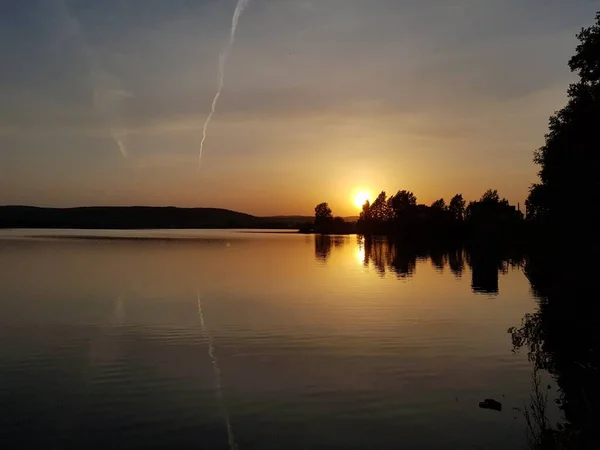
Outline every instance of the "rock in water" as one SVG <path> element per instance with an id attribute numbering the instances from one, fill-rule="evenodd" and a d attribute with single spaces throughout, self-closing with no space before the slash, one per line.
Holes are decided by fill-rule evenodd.
<path id="1" fill-rule="evenodd" d="M 493 399 L 486 399 L 482 402 L 479 402 L 479 407 L 483 409 L 488 409 L 497 411 L 501 411 L 502 409 L 502 404 L 499 402 Z"/>

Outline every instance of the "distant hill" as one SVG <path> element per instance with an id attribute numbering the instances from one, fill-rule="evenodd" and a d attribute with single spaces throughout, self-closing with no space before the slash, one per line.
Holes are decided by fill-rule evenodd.
<path id="1" fill-rule="evenodd" d="M 142 207 L 90 207 L 68 208 L 42 208 L 26 206 L 0 206 L 0 228 L 63 228 L 86 229 L 132 229 L 207 228 L 259 228 L 264 225 L 265 221 L 251 215 L 223 209 L 209 208 Z"/>
<path id="2" fill-rule="evenodd" d="M 224 209 L 212 208 L 143 207 L 139 206 L 125 207 L 88 207 L 66 208 L 49 208 L 26 206 L 0 206 L 0 228 L 53 228 L 96 229 L 182 229 L 204 228 L 298 229 L 307 224 L 312 224 L 314 218 L 310 216 L 284 216 L 258 217 L 247 214 Z M 346 218 L 345 221 L 355 221 L 357 218 Z"/>

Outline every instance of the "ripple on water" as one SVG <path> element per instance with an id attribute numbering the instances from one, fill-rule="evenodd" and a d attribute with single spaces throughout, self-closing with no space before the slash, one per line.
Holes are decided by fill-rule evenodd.
<path id="1" fill-rule="evenodd" d="M 239 449 L 374 448 L 468 448 L 474 445 L 491 450 L 520 446 L 523 435 L 511 414 L 493 414 L 476 407 L 482 398 L 497 397 L 510 406 L 521 404 L 529 396 L 530 369 L 525 355 L 513 355 L 507 328 L 517 324 L 534 305 L 526 278 L 517 270 L 501 275 L 498 295 L 492 300 L 473 294 L 468 268 L 459 280 L 422 258 L 415 261 L 411 276 L 400 280 L 391 272 L 380 278 L 380 269 L 357 260 L 358 243 L 351 237 L 316 252 L 313 237 L 249 235 L 230 239 L 221 234 L 161 245 L 152 240 L 115 240 L 111 231 L 109 240 L 61 240 L 11 241 L 0 256 L 5 271 L 0 274 L 0 404 L 0 440 L 31 448 L 192 448 L 225 449 L 229 446 L 222 405 L 226 406 Z M 221 377 L 222 406 L 217 396 L 214 365 L 198 319 L 196 292 L 201 291 L 205 326 L 210 334 Z"/>

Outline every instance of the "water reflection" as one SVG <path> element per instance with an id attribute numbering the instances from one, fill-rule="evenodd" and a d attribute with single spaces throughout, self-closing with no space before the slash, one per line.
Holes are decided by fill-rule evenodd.
<path id="1" fill-rule="evenodd" d="M 506 274 L 508 269 L 507 262 L 501 254 L 496 251 L 489 249 L 481 250 L 477 249 L 467 253 L 467 259 L 472 271 L 472 292 L 493 295 L 498 294 L 499 290 L 499 273 Z"/>
<path id="2" fill-rule="evenodd" d="M 550 397 L 559 407 L 564 417 L 559 423 L 551 423 L 544 414 L 536 414 L 530 428 L 532 448 L 572 448 L 577 449 L 600 448 L 600 348 L 600 305 L 596 297 L 598 290 L 597 269 L 589 264 L 564 264 L 565 261 L 580 261 L 582 256 L 567 252 L 533 251 L 526 259 L 525 272 L 534 294 L 539 300 L 539 308 L 535 313 L 526 315 L 520 327 L 510 328 L 515 350 L 526 349 L 534 366 L 534 373 L 540 370 L 548 372 L 555 380 L 558 390 L 550 390 Z M 535 388 L 531 399 L 545 399 Z M 534 401 L 528 410 L 535 412 L 540 408 Z"/>
<path id="3" fill-rule="evenodd" d="M 418 261 L 429 260 L 436 272 L 443 273 L 447 266 L 452 274 L 457 278 L 461 278 L 467 263 L 471 272 L 471 288 L 473 293 L 495 296 L 499 294 L 499 274 L 506 274 L 510 266 L 520 266 L 524 256 L 495 248 L 472 248 L 431 246 L 427 247 L 416 247 L 391 241 L 385 238 L 365 238 L 361 236 L 356 236 L 356 244 L 346 237 L 338 236 L 316 235 L 315 240 L 315 258 L 321 262 L 326 262 L 332 253 L 332 248 L 340 247 L 345 244 L 356 245 L 356 258 L 366 267 L 372 268 L 383 278 L 389 273 L 400 279 L 409 279 L 414 277 Z"/>
<path id="4" fill-rule="evenodd" d="M 460 249 L 455 249 L 448 252 L 448 263 L 451 271 L 456 278 L 461 278 L 464 270 L 465 265 L 464 258 L 464 252 Z"/>
<path id="5" fill-rule="evenodd" d="M 175 239 L 29 239 L 0 242 L 0 368 L 1 440 L 9 448 L 145 448 L 151 442 L 156 448 L 228 448 L 228 432 L 215 391 L 215 368 L 208 340 L 203 336 L 198 314 L 198 290 L 202 296 L 202 306 L 224 390 L 223 398 L 240 449 L 373 448 L 484 448 L 488 450 L 518 448 L 524 436 L 511 414 L 487 414 L 476 407 L 483 398 L 506 396 L 506 409 L 524 403 L 528 395 L 529 370 L 525 355 L 512 355 L 507 329 L 534 307 L 526 278 L 518 271 L 510 271 L 500 282 L 500 301 L 485 301 L 471 294 L 470 271 L 482 259 L 461 248 L 409 248 L 385 241 L 348 237 L 218 232 L 191 232 L 192 240 L 182 231 L 174 231 Z"/>
<path id="6" fill-rule="evenodd" d="M 332 247 L 339 247 L 343 246 L 345 242 L 347 242 L 349 238 L 345 236 L 315 235 L 315 256 L 318 261 L 322 262 L 326 262 L 331 255 Z"/>
<path id="7" fill-rule="evenodd" d="M 324 236 L 316 235 L 315 238 L 315 258 L 319 261 L 325 262 L 329 257 L 331 253 L 332 241 L 331 236 Z"/>
<path id="8" fill-rule="evenodd" d="M 447 267 L 456 278 L 461 278 L 467 268 L 471 274 L 471 292 L 496 297 L 500 292 L 499 276 L 508 274 L 510 268 L 517 266 L 522 268 L 530 284 L 532 293 L 538 300 L 539 306 L 536 312 L 525 315 L 520 326 L 509 329 L 515 350 L 525 349 L 533 366 L 531 398 L 524 411 L 529 429 L 528 449 L 583 449 L 600 448 L 600 327 L 600 305 L 595 296 L 598 290 L 596 268 L 588 264 L 572 264 L 587 256 L 564 251 L 558 252 L 531 250 L 526 256 L 511 249 L 489 248 L 416 248 L 395 243 L 385 239 L 365 239 L 357 236 L 356 257 L 365 267 L 375 271 L 381 278 L 391 275 L 401 279 L 410 279 L 416 275 L 416 269 L 423 270 L 422 261 L 429 261 L 436 272 L 443 273 Z M 315 245 L 315 257 L 322 257 L 319 249 L 327 248 L 327 256 L 331 255 L 334 240 L 340 246 L 350 242 L 321 235 Z"/>

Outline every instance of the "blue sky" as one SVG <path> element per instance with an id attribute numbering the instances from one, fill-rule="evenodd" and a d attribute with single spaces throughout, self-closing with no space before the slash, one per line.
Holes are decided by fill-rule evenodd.
<path id="1" fill-rule="evenodd" d="M 241 20 L 226 69 L 225 88 L 209 131 L 201 168 L 196 164 L 203 125 L 215 91 L 218 56 L 228 37 L 235 0 L 103 0 L 5 0 L 0 5 L 0 204 L 29 204 L 55 206 L 130 204 L 226 207 L 256 214 L 307 214 L 319 201 L 327 201 L 342 215 L 353 213 L 352 192 L 409 189 L 424 203 L 459 192 L 472 200 L 488 188 L 496 188 L 513 202 L 523 202 L 537 169 L 531 161 L 533 150 L 542 144 L 549 115 L 564 105 L 567 85 L 573 80 L 566 63 L 574 51 L 577 30 L 592 23 L 600 2 L 585 0 L 251 0 Z"/>

